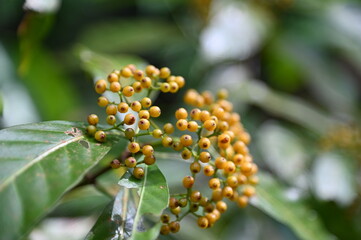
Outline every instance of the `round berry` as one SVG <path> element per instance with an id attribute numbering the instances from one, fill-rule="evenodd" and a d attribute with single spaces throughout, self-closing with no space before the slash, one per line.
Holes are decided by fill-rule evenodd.
<path id="1" fill-rule="evenodd" d="M 209 111 L 205 110 L 203 110 L 202 112 L 201 110 L 200 116 L 200 120 L 203 122 L 208 121 L 206 120 L 210 119 L 211 115 Z"/>
<path id="2" fill-rule="evenodd" d="M 188 114 L 187 110 L 183 108 L 179 108 L 175 113 L 175 117 L 179 120 L 180 119 L 186 119 L 188 116 Z"/>
<path id="3" fill-rule="evenodd" d="M 161 109 L 157 106 L 151 106 L 149 110 L 150 116 L 155 118 L 160 116 L 161 114 Z"/>
<path id="4" fill-rule="evenodd" d="M 123 88 L 122 92 L 124 96 L 129 97 L 133 96 L 135 92 L 132 86 L 127 86 Z"/>
<path id="5" fill-rule="evenodd" d="M 206 163 L 210 161 L 211 160 L 211 156 L 209 152 L 201 152 L 199 156 L 199 160 L 204 163 Z"/>
<path id="6" fill-rule="evenodd" d="M 161 83 L 160 88 L 161 91 L 165 93 L 169 92 L 170 91 L 170 87 L 169 83 L 168 83 L 164 82 L 166 83 Z"/>
<path id="7" fill-rule="evenodd" d="M 126 67 L 122 69 L 121 70 L 121 75 L 126 78 L 128 78 L 132 76 L 132 72 L 131 68 L 127 67 Z"/>
<path id="8" fill-rule="evenodd" d="M 148 77 L 146 77 L 142 79 L 141 80 L 140 82 L 142 87 L 145 88 L 149 88 L 151 86 L 152 82 L 152 80 Z"/>
<path id="9" fill-rule="evenodd" d="M 97 141 L 101 142 L 105 142 L 106 138 L 106 135 L 104 131 L 97 131 L 94 136 Z"/>
<path id="10" fill-rule="evenodd" d="M 190 132 L 194 132 L 198 131 L 198 127 L 199 127 L 197 122 L 195 121 L 189 121 L 187 127 L 187 128 Z"/>
<path id="11" fill-rule="evenodd" d="M 106 122 L 110 125 L 114 125 L 116 122 L 116 117 L 113 115 L 108 115 L 106 119 Z"/>
<path id="12" fill-rule="evenodd" d="M 227 99 L 228 97 L 228 91 L 225 89 L 220 89 L 217 93 L 217 98 L 220 99 Z"/>
<path id="13" fill-rule="evenodd" d="M 176 93 L 179 89 L 179 87 L 177 83 L 175 82 L 170 82 L 169 85 L 170 85 L 170 89 L 169 92 L 174 93 Z"/>
<path id="14" fill-rule="evenodd" d="M 180 138 L 180 143 L 181 141 L 182 145 L 186 147 L 192 145 L 193 141 L 191 136 L 189 135 L 182 135 Z"/>
<path id="15" fill-rule="evenodd" d="M 94 135 L 97 130 L 97 129 L 94 125 L 90 125 L 86 127 L 86 133 L 91 136 L 95 136 Z"/>
<path id="16" fill-rule="evenodd" d="M 220 179 L 218 178 L 213 178 L 209 180 L 209 187 L 212 189 L 216 189 L 220 188 L 221 184 Z"/>
<path id="17" fill-rule="evenodd" d="M 213 120 L 208 119 L 210 120 L 206 120 L 203 125 L 204 128 L 209 131 L 214 131 L 216 129 L 217 125 L 215 121 Z"/>
<path id="18" fill-rule="evenodd" d="M 90 114 L 89 116 L 88 114 L 87 120 L 90 125 L 97 125 L 97 124 L 99 121 L 99 119 L 97 115 L 95 114 Z"/>
<path id="19" fill-rule="evenodd" d="M 185 81 L 183 77 L 182 76 L 178 76 L 174 78 L 176 79 L 174 80 L 177 84 L 179 88 L 181 88 L 185 85 Z"/>
<path id="20" fill-rule="evenodd" d="M 167 134 L 172 134 L 174 131 L 174 126 L 170 123 L 166 123 L 163 127 L 164 132 Z"/>
<path id="21" fill-rule="evenodd" d="M 136 70 L 133 75 L 134 79 L 138 81 L 142 80 L 144 78 L 144 74 L 142 70 Z"/>
<path id="22" fill-rule="evenodd" d="M 170 229 L 168 225 L 162 225 L 160 229 L 160 234 L 164 235 L 168 235 L 170 233 Z"/>
<path id="23" fill-rule="evenodd" d="M 231 198 L 232 197 L 234 192 L 232 188 L 233 187 L 227 186 L 225 186 L 222 191 L 223 196 L 227 198 Z"/>
<path id="24" fill-rule="evenodd" d="M 173 139 L 172 138 L 168 136 L 164 136 L 162 139 L 162 144 L 164 147 L 168 147 L 172 146 L 173 142 Z"/>
<path id="25" fill-rule="evenodd" d="M 184 187 L 187 188 L 191 188 L 193 186 L 194 182 L 194 178 L 191 176 L 187 176 L 183 178 L 182 182 Z"/>
<path id="26" fill-rule="evenodd" d="M 170 200 L 169 201 L 168 205 L 170 209 L 173 209 L 179 206 L 178 201 L 176 198 L 172 197 L 168 199 Z"/>
<path id="27" fill-rule="evenodd" d="M 115 169 L 120 168 L 121 164 L 121 163 L 118 159 L 114 159 L 110 164 L 111 168 Z"/>
<path id="28" fill-rule="evenodd" d="M 119 81 L 119 77 L 118 74 L 117 74 L 113 72 L 114 73 L 110 73 L 107 78 L 110 83 L 117 82 Z"/>
<path id="29" fill-rule="evenodd" d="M 178 216 L 179 215 L 181 211 L 181 207 L 178 206 L 178 207 L 171 209 L 170 209 L 173 214 Z"/>
<path id="30" fill-rule="evenodd" d="M 203 149 L 208 149 L 210 147 L 211 143 L 209 139 L 210 138 L 203 137 L 199 140 L 198 145 L 199 147 Z"/>
<path id="31" fill-rule="evenodd" d="M 192 154 L 192 152 L 188 149 L 184 149 L 181 154 L 182 158 L 186 160 L 191 158 Z"/>
<path id="32" fill-rule="evenodd" d="M 193 162 L 190 166 L 190 171 L 195 174 L 200 172 L 201 168 L 201 166 L 199 162 Z"/>
<path id="33" fill-rule="evenodd" d="M 152 104 L 152 100 L 150 98 L 146 97 L 141 100 L 141 105 L 145 108 L 147 108 L 151 106 Z"/>
<path id="34" fill-rule="evenodd" d="M 150 114 L 148 110 L 140 110 L 138 114 L 139 118 L 142 119 L 149 119 L 150 118 Z"/>
<path id="35" fill-rule="evenodd" d="M 185 147 L 179 142 L 173 142 L 173 145 L 172 146 L 175 151 L 180 151 Z"/>
<path id="36" fill-rule="evenodd" d="M 225 165 L 227 161 L 224 157 L 217 157 L 215 161 L 215 166 L 219 169 L 224 169 Z"/>
<path id="37" fill-rule="evenodd" d="M 208 165 L 204 167 L 203 171 L 206 176 L 210 176 L 214 175 L 215 171 L 214 167 L 210 165 Z"/>
<path id="38" fill-rule="evenodd" d="M 156 161 L 156 159 L 154 155 L 148 155 L 150 156 L 145 156 L 144 159 L 144 163 L 147 165 L 151 165 L 155 163 Z"/>
<path id="39" fill-rule="evenodd" d="M 239 196 L 237 200 L 237 203 L 239 207 L 243 208 L 247 206 L 248 204 L 248 197 L 246 196 Z"/>
<path id="40" fill-rule="evenodd" d="M 197 221 L 198 226 L 203 229 L 207 228 L 209 223 L 208 219 L 205 217 L 199 217 Z"/>
<path id="41" fill-rule="evenodd" d="M 107 87 L 107 85 L 106 81 L 102 79 L 103 80 L 98 80 L 95 84 L 95 91 L 99 94 L 101 94 L 105 92 Z"/>
<path id="42" fill-rule="evenodd" d="M 124 133 L 126 138 L 130 140 L 131 139 L 135 136 L 135 132 L 134 129 L 130 128 L 126 128 Z"/>
<path id="43" fill-rule="evenodd" d="M 232 187 L 233 188 L 237 187 L 238 185 L 238 181 L 236 176 L 232 175 L 230 176 L 228 176 L 226 181 L 228 186 Z"/>
<path id="44" fill-rule="evenodd" d="M 129 168 L 134 168 L 136 166 L 137 162 L 135 158 L 133 157 L 128 157 L 125 161 L 125 165 Z"/>
<path id="45" fill-rule="evenodd" d="M 188 202 L 187 198 L 182 198 L 178 200 L 178 205 L 182 208 L 186 207 L 188 203 Z"/>
<path id="46" fill-rule="evenodd" d="M 167 214 L 162 214 L 160 218 L 163 224 L 164 223 L 168 223 L 170 220 L 170 216 Z"/>
<path id="47" fill-rule="evenodd" d="M 192 191 L 191 195 L 190 196 L 190 201 L 195 202 L 199 202 L 201 200 L 202 196 L 202 194 L 198 191 Z"/>
<path id="48" fill-rule="evenodd" d="M 154 75 L 157 71 L 156 67 L 152 65 L 148 65 L 147 67 L 146 65 L 145 72 L 148 76 L 153 76 L 153 73 Z"/>
<path id="49" fill-rule="evenodd" d="M 133 111 L 138 112 L 141 110 L 142 106 L 140 102 L 139 101 L 135 101 L 133 102 L 132 102 L 130 106 Z"/>
<path id="50" fill-rule="evenodd" d="M 194 120 L 200 120 L 200 116 L 201 110 L 197 108 L 193 109 L 190 111 L 190 117 Z"/>
<path id="51" fill-rule="evenodd" d="M 133 176 L 138 179 L 142 179 L 144 177 L 145 173 L 144 169 L 140 167 L 135 167 L 133 171 Z"/>
<path id="52" fill-rule="evenodd" d="M 107 106 L 106 109 L 106 114 L 109 115 L 115 115 L 118 111 L 117 106 L 113 104 L 111 104 Z"/>
<path id="53" fill-rule="evenodd" d="M 142 87 L 140 82 L 134 82 L 132 85 L 133 88 L 135 93 L 137 93 L 141 92 L 143 88 Z"/>
<path id="54" fill-rule="evenodd" d="M 248 197 L 250 197 L 254 195 L 255 193 L 255 188 L 252 186 L 246 186 L 243 190 L 243 194 Z"/>
<path id="55" fill-rule="evenodd" d="M 128 112 L 129 106 L 127 103 L 123 102 L 122 102 L 118 104 L 118 110 L 120 113 L 124 113 Z"/>
<path id="56" fill-rule="evenodd" d="M 127 125 L 131 125 L 135 123 L 136 119 L 136 118 L 133 114 L 129 113 L 125 115 L 124 119 L 124 123 Z"/>
<path id="57" fill-rule="evenodd" d="M 109 104 L 109 100 L 105 97 L 103 96 L 101 96 L 99 97 L 97 102 L 100 107 L 104 107 L 108 105 Z"/>
<path id="58" fill-rule="evenodd" d="M 154 154 L 154 148 L 150 145 L 146 145 L 142 147 L 142 151 L 143 155 L 148 156 L 150 156 Z"/>
<path id="59" fill-rule="evenodd" d="M 132 153 L 136 153 L 140 151 L 140 145 L 136 142 L 130 142 L 128 145 L 128 150 Z"/>
<path id="60" fill-rule="evenodd" d="M 187 130 L 188 124 L 187 120 L 183 119 L 179 119 L 176 124 L 177 128 L 182 131 L 183 131 Z"/>
<path id="61" fill-rule="evenodd" d="M 216 208 L 220 213 L 224 213 L 227 209 L 227 205 L 226 203 L 222 201 L 218 201 L 216 204 Z"/>
<path id="62" fill-rule="evenodd" d="M 171 232 L 174 233 L 178 232 L 180 229 L 180 225 L 178 221 L 174 221 L 170 223 L 169 222 L 169 227 Z"/>
<path id="63" fill-rule="evenodd" d="M 169 77 L 171 73 L 170 69 L 166 67 L 164 67 L 160 69 L 159 77 L 165 79 Z"/>
<path id="64" fill-rule="evenodd" d="M 248 183 L 254 185 L 258 184 L 259 180 L 260 179 L 256 176 L 250 176 L 248 179 Z"/>
<path id="65" fill-rule="evenodd" d="M 222 189 L 221 188 L 217 188 L 219 189 L 216 189 L 212 191 L 212 200 L 215 201 L 219 201 L 223 199 Z"/>
<path id="66" fill-rule="evenodd" d="M 109 86 L 110 91 L 115 92 L 119 92 L 121 90 L 121 86 L 119 82 L 111 82 L 110 87 Z"/>
<path id="67" fill-rule="evenodd" d="M 152 133 L 152 136 L 155 138 L 160 138 L 163 134 L 163 132 L 159 129 L 154 129 Z"/>

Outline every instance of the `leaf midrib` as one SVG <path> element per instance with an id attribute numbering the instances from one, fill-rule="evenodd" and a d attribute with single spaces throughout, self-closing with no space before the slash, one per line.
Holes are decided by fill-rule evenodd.
<path id="1" fill-rule="evenodd" d="M 2 192 L 8 185 L 12 183 L 14 179 L 15 179 L 24 172 L 37 163 L 47 156 L 65 146 L 69 144 L 77 141 L 85 137 L 82 134 L 81 136 L 70 138 L 66 140 L 64 140 L 60 143 L 50 148 L 39 155 L 23 167 L 18 170 L 18 171 L 11 175 L 2 182 L 0 186 L 0 192 Z"/>

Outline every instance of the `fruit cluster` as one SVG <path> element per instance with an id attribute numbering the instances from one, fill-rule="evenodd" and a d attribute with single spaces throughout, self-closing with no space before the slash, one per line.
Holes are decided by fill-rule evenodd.
<path id="1" fill-rule="evenodd" d="M 141 144 L 139 140 L 141 136 L 151 136 L 159 140 L 162 146 L 171 148 L 175 151 L 179 152 L 182 158 L 190 163 L 189 174 L 183 178 L 182 182 L 185 192 L 170 195 L 168 211 L 161 216 L 162 226 L 160 232 L 162 234 L 177 233 L 180 228 L 180 222 L 186 215 L 191 214 L 198 218 L 198 227 L 203 228 L 211 227 L 227 209 L 227 201 L 234 201 L 242 208 L 248 204 L 249 198 L 255 194 L 254 186 L 259 181 L 255 174 L 258 169 L 250 154 L 247 146 L 250 141 L 250 136 L 243 127 L 239 114 L 233 111 L 233 104 L 227 100 L 228 94 L 226 90 L 220 90 L 216 96 L 207 91 L 199 93 L 195 90 L 187 90 L 183 100 L 194 108 L 188 111 L 184 108 L 179 108 L 175 113 L 176 123 L 165 123 L 161 129 L 153 120 L 161 115 L 161 108 L 152 105 L 152 101 L 149 97 L 152 91 L 157 91 L 175 93 L 185 85 L 184 77 L 171 75 L 170 70 L 166 67 L 159 69 L 151 65 L 147 66 L 143 71 L 130 64 L 119 71 L 114 71 L 108 75 L 107 80 L 100 80 L 95 83 L 95 91 L 101 95 L 106 91 L 110 91 L 119 95 L 119 102 L 113 102 L 104 96 L 98 97 L 98 105 L 105 108 L 107 116 L 106 121 L 112 127 L 100 130 L 97 126 L 99 119 L 95 114 L 88 115 L 88 123 L 87 132 L 100 142 L 106 141 L 107 132 L 117 130 L 121 132 L 123 137 L 129 140 L 128 148 L 129 156 L 121 161 L 114 159 L 111 164 L 114 169 L 123 166 L 133 169 L 133 176 L 140 179 L 144 176 L 144 170 L 139 164 L 153 165 L 156 161 L 153 145 L 147 144 Z M 203 173 L 208 182 L 209 190 L 209 197 L 195 188 L 196 179 L 199 179 L 198 175 Z M 138 100 L 134 99 L 133 95 L 142 93 Z M 121 121 L 117 121 L 117 114 L 122 114 Z M 177 138 L 174 131 L 181 133 Z M 138 154 L 142 154 L 143 158 L 137 158 Z M 174 221 L 170 215 L 174 215 Z"/>

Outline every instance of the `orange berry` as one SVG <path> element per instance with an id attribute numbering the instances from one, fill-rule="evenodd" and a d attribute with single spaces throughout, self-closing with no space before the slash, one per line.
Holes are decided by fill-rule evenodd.
<path id="1" fill-rule="evenodd" d="M 187 188 L 191 188 L 193 186 L 194 182 L 194 178 L 191 176 L 188 176 L 184 177 L 182 182 L 184 187 Z"/>
<path id="2" fill-rule="evenodd" d="M 143 168 L 139 167 L 135 167 L 133 170 L 133 176 L 138 179 L 140 179 L 144 177 L 145 172 Z"/>
<path id="3" fill-rule="evenodd" d="M 215 170 L 213 166 L 209 165 L 208 165 L 204 167 L 203 171 L 206 176 L 212 176 L 214 174 Z"/>
<path id="4" fill-rule="evenodd" d="M 182 76 L 179 76 L 175 77 L 174 81 L 176 82 L 179 88 L 181 88 L 185 85 L 185 81 L 183 77 Z"/>
<path id="5" fill-rule="evenodd" d="M 199 156 L 199 160 L 204 163 L 206 163 L 210 161 L 211 160 L 211 156 L 209 152 L 201 152 Z"/>
<path id="6" fill-rule="evenodd" d="M 163 127 L 164 132 L 167 134 L 172 134 L 174 131 L 174 126 L 170 123 L 166 123 Z"/>
<path id="7" fill-rule="evenodd" d="M 150 124 L 149 120 L 145 119 L 140 119 L 138 123 L 138 125 L 139 129 L 144 130 L 148 130 L 150 128 Z"/>
<path id="8" fill-rule="evenodd" d="M 119 77 L 118 74 L 117 74 L 113 72 L 114 73 L 110 73 L 107 78 L 110 83 L 114 82 L 118 82 L 119 81 Z"/>
<path id="9" fill-rule="evenodd" d="M 246 196 L 240 196 L 239 198 L 238 196 L 237 202 L 238 206 L 242 208 L 246 207 L 248 204 L 248 197 Z"/>
<path id="10" fill-rule="evenodd" d="M 213 120 L 209 120 L 211 119 L 207 120 L 206 120 L 203 125 L 204 128 L 209 131 L 213 131 L 215 130 L 217 126 L 215 121 Z"/>
<path id="11" fill-rule="evenodd" d="M 173 139 L 172 138 L 168 136 L 164 136 L 162 139 L 162 144 L 164 147 L 168 147 L 172 146 L 173 142 Z"/>
<path id="12" fill-rule="evenodd" d="M 203 149 L 208 149 L 210 147 L 211 143 L 209 139 L 210 138 L 202 137 L 198 142 L 198 146 Z"/>
<path id="13" fill-rule="evenodd" d="M 179 120 L 180 119 L 186 119 L 188 115 L 188 114 L 187 110 L 183 108 L 179 108 L 175 113 L 175 117 Z"/>
<path id="14" fill-rule="evenodd" d="M 147 108 L 151 106 L 152 104 L 152 100 L 150 98 L 146 97 L 141 100 L 141 105 L 145 108 Z"/>
<path id="15" fill-rule="evenodd" d="M 186 160 L 191 158 L 192 154 L 192 152 L 188 149 L 184 149 L 181 154 L 182 158 Z"/>
<path id="16" fill-rule="evenodd" d="M 225 173 L 234 173 L 236 169 L 236 167 L 234 163 L 235 162 L 229 161 L 227 161 L 224 165 L 224 169 L 223 169 Z"/>
<path id="17" fill-rule="evenodd" d="M 224 213 L 227 209 L 227 205 L 226 203 L 222 201 L 218 201 L 216 204 L 216 208 L 220 213 Z"/>
<path id="18" fill-rule="evenodd" d="M 190 117 L 194 120 L 200 120 L 200 116 L 201 110 L 197 108 L 193 109 L 190 111 Z"/>
<path id="19" fill-rule="evenodd" d="M 160 116 L 161 114 L 161 109 L 157 106 L 151 106 L 149 110 L 150 116 L 155 118 Z"/>
<path id="20" fill-rule="evenodd" d="M 140 145 L 136 142 L 130 142 L 128 145 L 128 150 L 132 153 L 136 153 L 140 151 Z"/>
<path id="21" fill-rule="evenodd" d="M 152 80 L 148 77 L 144 77 L 144 78 L 140 80 L 140 81 L 142 88 L 149 88 L 151 86 L 152 82 Z"/>
<path id="22" fill-rule="evenodd" d="M 210 111 L 204 110 L 202 111 L 201 111 L 200 115 L 200 119 L 203 123 L 204 122 L 209 119 L 210 119 L 211 115 L 209 112 Z"/>
<path id="23" fill-rule="evenodd" d="M 122 92 L 124 96 L 129 97 L 133 96 L 135 92 L 132 86 L 127 86 L 123 88 Z"/>
<path id="24" fill-rule="evenodd" d="M 90 114 L 89 116 L 88 114 L 87 120 L 90 125 L 97 125 L 97 124 L 99 121 L 99 119 L 97 115 L 95 114 Z"/>
<path id="25" fill-rule="evenodd" d="M 193 141 L 191 136 L 189 135 L 182 135 L 180 138 L 180 143 L 181 141 L 182 145 L 186 147 L 192 145 Z"/>
<path id="26" fill-rule="evenodd" d="M 133 111 L 138 112 L 141 110 L 142 106 L 140 102 L 139 101 L 135 101 L 133 102 L 132 102 L 130 106 Z"/>
<path id="27" fill-rule="evenodd" d="M 212 200 L 215 201 L 219 201 L 223 199 L 222 190 L 221 188 L 217 188 L 219 189 L 214 189 L 212 192 Z"/>
<path id="28" fill-rule="evenodd" d="M 223 157 L 217 157 L 215 161 L 215 166 L 219 169 L 224 169 L 224 168 L 226 165 L 227 160 Z"/>
<path id="29" fill-rule="evenodd" d="M 109 115 L 115 115 L 118 111 L 117 106 L 113 104 L 111 104 L 107 106 L 106 109 L 106 114 Z"/>
<path id="30" fill-rule="evenodd" d="M 207 217 L 199 217 L 197 221 L 198 226 L 203 229 L 207 228 L 209 224 L 209 221 Z"/>
<path id="31" fill-rule="evenodd" d="M 190 196 L 190 200 L 193 202 L 199 202 L 201 200 L 202 196 L 202 194 L 198 191 L 192 191 L 191 195 Z"/>
<path id="32" fill-rule="evenodd" d="M 123 102 L 122 102 L 118 104 L 118 110 L 120 113 L 124 113 L 128 112 L 129 106 L 127 103 Z"/>
<path id="33" fill-rule="evenodd" d="M 142 78 L 143 80 L 144 74 L 142 70 L 136 70 L 133 75 L 133 76 L 135 80 L 140 81 Z"/>
<path id="34" fill-rule="evenodd" d="M 238 185 L 238 181 L 236 176 L 232 175 L 230 176 L 228 176 L 226 181 L 228 186 L 232 187 L 233 188 L 237 187 Z"/>
<path id="35" fill-rule="evenodd" d="M 143 88 L 142 87 L 140 82 L 134 82 L 132 85 L 133 88 L 135 93 L 137 93 L 141 92 Z"/>
<path id="36" fill-rule="evenodd" d="M 225 186 L 222 191 L 223 196 L 227 198 L 231 198 L 232 197 L 234 192 L 232 188 L 233 187 L 227 186 Z"/>
<path id="37" fill-rule="evenodd" d="M 125 115 L 124 119 L 124 123 L 127 125 L 131 125 L 135 123 L 136 119 L 136 118 L 133 114 L 129 113 Z"/>
<path id="38" fill-rule="evenodd" d="M 160 69 L 159 77 L 165 79 L 169 77 L 171 73 L 169 68 L 165 67 L 164 67 Z"/>
<path id="39" fill-rule="evenodd" d="M 139 111 L 138 115 L 140 119 L 149 119 L 150 118 L 150 114 L 148 110 L 143 110 Z"/>
<path id="40" fill-rule="evenodd" d="M 188 126 L 188 124 L 187 120 L 183 119 L 179 119 L 176 124 L 177 128 L 182 131 L 183 131 L 187 130 Z"/>
<path id="41" fill-rule="evenodd" d="M 169 85 L 170 85 L 170 89 L 169 92 L 174 93 L 178 91 L 179 89 L 179 87 L 177 83 L 175 82 L 170 82 Z"/>
<path id="42" fill-rule="evenodd" d="M 119 92 L 121 90 L 121 86 L 119 82 L 111 82 L 110 87 L 109 86 L 110 91 L 115 92 Z"/>
<path id="43" fill-rule="evenodd" d="M 198 127 L 199 127 L 197 122 L 195 121 L 189 121 L 187 127 L 187 128 L 190 132 L 194 132 L 198 131 Z"/>
<path id="44" fill-rule="evenodd" d="M 105 97 L 103 96 L 101 96 L 99 97 L 97 102 L 100 107 L 104 107 L 108 105 L 109 104 L 109 100 Z"/>
<path id="45" fill-rule="evenodd" d="M 95 91 L 99 94 L 101 94 L 105 92 L 107 87 L 107 84 L 105 80 L 101 79 L 102 80 L 98 80 L 95 84 Z"/>
<path id="46" fill-rule="evenodd" d="M 250 197 L 254 195 L 255 195 L 256 192 L 254 187 L 252 186 L 246 186 L 243 190 L 243 194 L 248 197 Z"/>
<path id="47" fill-rule="evenodd" d="M 193 162 L 190 166 L 190 170 L 192 173 L 196 173 L 195 174 L 200 172 L 201 168 L 201 166 L 199 162 Z"/>
<path id="48" fill-rule="evenodd" d="M 127 67 L 126 67 L 122 69 L 121 70 L 121 75 L 126 78 L 128 78 L 132 76 L 132 72 L 131 68 Z"/>
<path id="49" fill-rule="evenodd" d="M 153 165 L 156 161 L 156 159 L 154 155 L 148 155 L 150 156 L 145 156 L 144 159 L 144 163 L 147 165 Z"/>
<path id="50" fill-rule="evenodd" d="M 216 189 L 220 188 L 221 184 L 221 183 L 219 178 L 214 178 L 210 179 L 208 183 L 210 188 L 212 189 Z"/>

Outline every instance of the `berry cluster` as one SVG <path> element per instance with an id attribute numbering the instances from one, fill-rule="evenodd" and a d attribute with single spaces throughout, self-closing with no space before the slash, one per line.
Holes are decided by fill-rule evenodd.
<path id="1" fill-rule="evenodd" d="M 119 102 L 111 102 L 107 97 L 101 95 L 98 99 L 98 105 L 104 108 L 107 115 L 106 122 L 112 127 L 105 129 L 100 129 L 97 126 L 99 119 L 96 114 L 90 114 L 87 119 L 89 124 L 86 129 L 88 134 L 94 137 L 98 142 L 105 142 L 107 134 L 106 132 L 116 130 L 122 132 L 124 137 L 129 140 L 128 149 L 131 155 L 122 162 L 116 159 L 111 162 L 112 168 L 118 168 L 122 166 L 132 168 L 134 177 L 141 179 L 144 175 L 144 169 L 136 166 L 142 163 L 150 165 L 155 163 L 154 148 L 150 145 L 141 145 L 137 140 L 139 136 L 150 135 L 156 138 L 161 138 L 164 134 L 151 119 L 161 116 L 161 109 L 157 106 L 152 106 L 152 100 L 148 97 L 144 97 L 138 100 L 130 101 L 130 98 L 139 93 L 146 91 L 146 95 L 150 96 L 151 92 L 155 90 L 166 92 L 174 93 L 184 86 L 185 82 L 184 77 L 171 75 L 170 69 L 166 67 L 159 69 L 151 65 L 146 66 L 144 71 L 131 64 L 119 70 L 114 71 L 108 75 L 107 80 L 102 79 L 95 82 L 95 90 L 99 95 L 109 91 L 119 95 Z M 138 163 L 134 155 L 141 152 L 144 156 L 144 160 Z M 116 120 L 119 113 L 120 117 L 121 121 Z"/>
<path id="2" fill-rule="evenodd" d="M 189 111 L 181 107 L 174 113 L 177 120 L 174 127 L 170 122 L 164 125 L 164 132 L 171 135 L 176 127 L 181 132 L 187 132 L 180 136 L 179 140 L 172 143 L 168 140 L 162 144 L 166 146 L 171 146 L 175 151 L 179 151 L 183 159 L 190 162 L 190 174 L 182 179 L 182 183 L 187 193 L 181 194 L 175 194 L 170 198 L 169 205 L 170 214 L 175 215 L 175 221 L 170 222 L 169 213 L 161 216 L 162 225 L 161 234 L 175 233 L 180 229 L 179 221 L 188 214 L 192 214 L 198 218 L 197 224 L 201 228 L 211 227 L 227 209 L 227 201 L 236 202 L 240 207 L 244 207 L 248 204 L 249 198 L 255 194 L 254 185 L 258 183 L 258 177 L 254 175 L 258 169 L 257 165 L 253 162 L 252 157 L 249 153 L 247 145 L 250 141 L 250 136 L 243 127 L 238 113 L 232 112 L 233 106 L 227 99 L 228 94 L 226 90 L 220 90 L 215 98 L 210 92 L 206 91 L 201 94 L 194 90 L 188 90 L 185 95 L 184 101 L 195 108 Z M 202 172 L 208 179 L 208 185 L 211 192 L 209 197 L 194 188 L 197 177 Z"/>
<path id="3" fill-rule="evenodd" d="M 143 136 L 150 136 L 158 140 L 163 147 L 168 147 L 180 153 L 181 157 L 190 163 L 190 173 L 181 180 L 186 192 L 182 193 L 171 194 L 168 211 L 161 216 L 162 226 L 160 232 L 162 234 L 177 233 L 180 228 L 180 222 L 186 215 L 191 214 L 198 218 L 197 224 L 201 228 L 211 227 L 227 209 L 227 202 L 232 201 L 236 202 L 240 207 L 244 207 L 248 204 L 249 198 L 255 194 L 254 186 L 259 181 L 255 174 L 258 169 L 249 153 L 247 145 L 250 141 L 250 136 L 243 127 L 238 113 L 233 112 L 233 104 L 227 100 L 228 94 L 226 90 L 220 90 L 216 96 L 207 91 L 199 93 L 195 90 L 188 90 L 185 95 L 184 101 L 195 108 L 188 111 L 184 108 L 179 108 L 175 113 L 176 123 L 166 123 L 161 130 L 153 120 L 161 115 L 161 108 L 152 105 L 152 101 L 149 97 L 152 91 L 157 90 L 163 92 L 175 93 L 185 85 L 184 77 L 171 75 L 170 70 L 166 67 L 159 69 L 151 65 L 147 66 L 143 71 L 130 64 L 119 71 L 114 71 L 108 75 L 107 80 L 100 80 L 95 83 L 95 91 L 101 95 L 106 91 L 110 91 L 119 95 L 119 102 L 113 102 L 104 96 L 98 97 L 98 105 L 105 108 L 107 116 L 106 121 L 112 127 L 105 129 L 100 129 L 97 125 L 99 121 L 98 116 L 94 114 L 88 115 L 88 123 L 87 132 L 100 142 L 106 141 L 107 132 L 118 130 L 124 138 L 129 140 L 128 149 L 129 153 L 125 159 L 111 161 L 111 167 L 116 168 L 123 166 L 131 169 L 134 177 L 140 179 L 144 176 L 144 170 L 140 164 L 153 165 L 156 160 L 154 153 L 155 144 L 143 144 L 138 140 Z M 208 180 L 209 194 L 202 193 L 194 187 L 200 173 Z M 132 95 L 146 91 L 146 97 L 140 97 L 137 101 Z M 181 133 L 177 138 L 175 132 Z M 121 121 L 117 120 L 119 113 Z M 139 154 L 144 156 L 138 159 Z M 174 221 L 170 215 L 174 215 Z"/>

